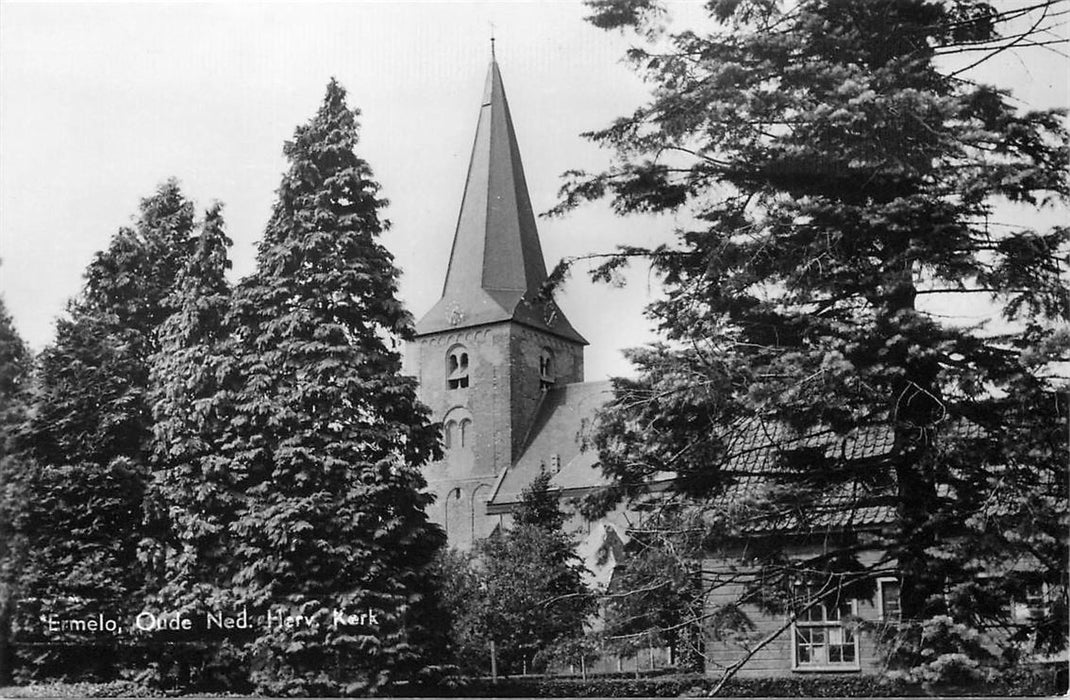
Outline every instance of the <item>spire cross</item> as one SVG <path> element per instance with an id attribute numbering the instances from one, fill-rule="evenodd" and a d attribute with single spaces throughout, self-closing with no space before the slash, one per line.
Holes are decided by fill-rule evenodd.
<path id="1" fill-rule="evenodd" d="M 494 36 L 495 25 L 493 21 L 489 21 L 490 31 L 490 36 L 492 59 L 496 58 L 495 57 L 495 34 Z"/>

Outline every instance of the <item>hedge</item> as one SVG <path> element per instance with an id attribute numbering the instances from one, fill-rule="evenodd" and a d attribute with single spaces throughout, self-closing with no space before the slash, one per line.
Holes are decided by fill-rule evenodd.
<path id="1" fill-rule="evenodd" d="M 1045 668 L 1041 669 L 1021 669 L 1007 674 L 995 682 L 964 687 L 927 688 L 888 680 L 876 675 L 797 675 L 759 678 L 734 678 L 729 680 L 717 695 L 726 697 L 882 697 L 939 695 L 1024 697 L 1065 695 L 1067 690 L 1066 669 Z M 594 676 L 585 681 L 573 678 L 503 678 L 494 683 L 489 679 L 450 679 L 433 687 L 405 689 L 404 694 L 424 696 L 469 697 L 696 697 L 708 695 L 717 684 L 717 678 L 693 674 L 646 678 L 611 678 Z"/>
<path id="2" fill-rule="evenodd" d="M 874 697 L 949 695 L 981 697 L 1052 697 L 1067 694 L 1067 668 L 1020 669 L 1005 675 L 996 682 L 968 687 L 923 688 L 868 675 L 799 675 L 761 678 L 734 678 L 727 683 L 718 695 L 725 697 Z M 455 678 L 422 687 L 407 686 L 395 688 L 398 696 L 447 697 L 696 697 L 705 696 L 717 685 L 717 679 L 696 674 L 636 678 L 593 676 L 586 681 L 577 678 L 529 677 L 501 678 L 496 684 L 487 678 Z M 0 688 L 0 698 L 73 697 L 155 697 L 175 695 L 129 681 L 114 681 L 107 683 L 54 683 Z M 197 697 L 227 697 L 227 693 L 195 693 Z"/>

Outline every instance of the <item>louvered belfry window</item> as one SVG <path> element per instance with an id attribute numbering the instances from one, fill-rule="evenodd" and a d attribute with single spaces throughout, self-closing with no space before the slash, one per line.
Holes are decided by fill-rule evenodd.
<path id="1" fill-rule="evenodd" d="M 447 383 L 448 389 L 454 389 L 467 388 L 469 385 L 469 357 L 466 349 L 459 346 L 451 349 L 447 355 Z"/>

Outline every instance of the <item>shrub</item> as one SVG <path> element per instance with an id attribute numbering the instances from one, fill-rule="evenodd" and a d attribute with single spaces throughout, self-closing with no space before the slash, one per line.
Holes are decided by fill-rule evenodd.
<path id="1" fill-rule="evenodd" d="M 455 678 L 434 687 L 406 687 L 403 694 L 416 696 L 479 697 L 661 697 L 706 696 L 717 684 L 718 678 L 693 674 L 678 674 L 670 676 L 635 678 L 596 676 L 585 682 L 575 678 L 502 678 L 495 684 L 488 678 Z M 871 697 L 926 696 L 925 686 L 876 675 L 836 674 L 832 675 L 796 675 L 759 678 L 732 678 L 717 695 L 724 697 Z M 1010 671 L 993 681 L 942 689 L 944 695 L 1001 696 L 1027 697 L 1064 695 L 1066 691 L 1066 672 L 1064 667 L 1018 669 Z"/>

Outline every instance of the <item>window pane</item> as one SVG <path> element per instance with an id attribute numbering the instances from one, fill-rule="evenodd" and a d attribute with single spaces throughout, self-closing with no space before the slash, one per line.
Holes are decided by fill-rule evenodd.
<path id="1" fill-rule="evenodd" d="M 884 619 L 900 619 L 900 586 L 898 581 L 886 581 L 881 583 L 881 603 Z"/>
<path id="2" fill-rule="evenodd" d="M 796 664 L 815 667 L 845 665 L 856 665 L 855 637 L 851 629 L 838 624 L 830 624 L 824 626 L 796 627 L 794 639 Z"/>

